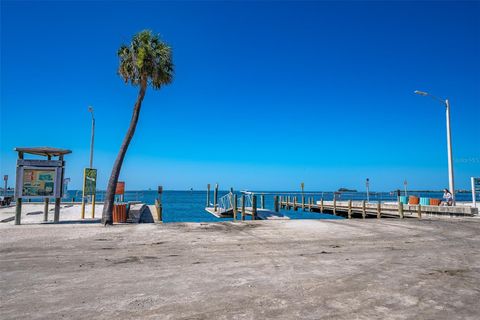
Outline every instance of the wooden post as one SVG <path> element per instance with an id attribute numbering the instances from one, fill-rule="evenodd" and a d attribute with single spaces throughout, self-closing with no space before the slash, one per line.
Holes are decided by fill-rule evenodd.
<path id="1" fill-rule="evenodd" d="M 336 215 L 336 199 L 334 196 L 333 203 L 333 214 Z"/>
<path id="2" fill-rule="evenodd" d="M 320 205 L 320 212 L 323 213 L 324 209 L 324 202 L 323 198 L 321 198 Z"/>
<path id="3" fill-rule="evenodd" d="M 290 196 L 287 196 L 287 202 L 286 206 L 287 210 L 290 210 L 290 200 L 291 200 Z"/>
<path id="4" fill-rule="evenodd" d="M 381 217 L 381 203 L 379 200 L 377 203 L 377 218 L 380 219 Z"/>
<path id="5" fill-rule="evenodd" d="M 265 197 L 262 193 L 261 198 L 261 208 L 264 209 L 265 209 Z"/>
<path id="6" fill-rule="evenodd" d="M 366 217 L 366 202 L 364 199 L 362 202 L 362 218 L 365 219 Z"/>
<path id="7" fill-rule="evenodd" d="M 245 194 L 242 194 L 241 201 L 241 220 L 244 221 L 245 219 Z"/>
<path id="8" fill-rule="evenodd" d="M 21 220 L 22 202 L 22 198 L 17 197 L 16 202 L 16 210 L 15 221 L 15 225 L 19 225 L 21 224 Z"/>
<path id="9" fill-rule="evenodd" d="M 256 220 L 257 210 L 257 200 L 256 195 L 252 195 L 252 220 Z"/>
<path id="10" fill-rule="evenodd" d="M 234 197 L 233 202 L 233 220 L 236 221 L 236 217 L 238 209 L 237 206 L 238 201 L 237 194 L 234 194 L 233 199 Z"/>
<path id="11" fill-rule="evenodd" d="M 210 184 L 207 184 L 207 192 L 206 203 L 206 207 L 209 207 L 210 205 Z"/>
<path id="12" fill-rule="evenodd" d="M 48 221 L 48 217 L 49 203 L 49 198 L 46 198 L 44 201 L 44 214 L 43 221 L 46 222 Z"/>
<path id="13" fill-rule="evenodd" d="M 22 202 L 22 198 L 18 197 L 16 199 L 16 208 L 15 221 L 15 225 L 20 225 L 21 223 Z M 23 159 L 23 152 L 18 152 L 18 159 Z M 17 179 L 19 178 L 17 173 Z M 17 192 L 17 190 L 14 191 Z"/>
<path id="14" fill-rule="evenodd" d="M 279 212 L 279 196 L 274 196 L 274 210 L 275 212 Z"/>
<path id="15" fill-rule="evenodd" d="M 91 218 L 94 219 L 95 217 L 95 209 L 96 201 L 96 197 L 95 192 L 92 196 L 92 211 Z"/>
<path id="16" fill-rule="evenodd" d="M 293 207 L 294 211 L 297 211 L 298 207 L 297 209 L 297 196 L 295 196 L 293 200 Z"/>
<path id="17" fill-rule="evenodd" d="M 403 203 L 400 201 L 400 197 L 398 200 L 398 210 L 399 216 L 402 220 L 404 217 Z"/>
<path id="18" fill-rule="evenodd" d="M 351 219 L 352 217 L 352 200 L 349 200 L 348 203 L 348 219 Z"/>
<path id="19" fill-rule="evenodd" d="M 418 219 L 422 219 L 422 215 L 421 206 L 422 205 L 418 204 Z"/>
<path id="20" fill-rule="evenodd" d="M 305 197 L 303 194 L 301 198 L 302 204 L 301 203 L 302 206 L 302 210 L 305 211 Z"/>
<path id="21" fill-rule="evenodd" d="M 215 213 L 217 211 L 217 207 L 218 193 L 218 184 L 215 185 L 214 194 L 214 209 Z"/>
<path id="22" fill-rule="evenodd" d="M 162 209 L 161 199 L 160 201 L 158 197 L 156 200 L 155 198 L 155 206 L 157 214 L 157 220 L 158 222 L 162 222 L 163 220 L 162 212 L 163 208 Z"/>
<path id="23" fill-rule="evenodd" d="M 61 198 L 55 198 L 55 202 L 54 217 L 54 223 L 58 223 L 59 221 L 60 208 Z"/>

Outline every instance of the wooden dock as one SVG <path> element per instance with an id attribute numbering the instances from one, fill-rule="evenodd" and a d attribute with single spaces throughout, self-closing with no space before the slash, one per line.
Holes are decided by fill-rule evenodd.
<path id="1" fill-rule="evenodd" d="M 420 218 L 427 215 L 465 216 L 473 216 L 478 214 L 478 208 L 474 208 L 469 206 L 439 206 L 402 204 L 401 202 L 383 202 L 368 203 L 365 201 L 340 201 L 336 200 L 330 201 L 313 201 L 313 197 L 298 203 L 296 197 L 280 197 L 280 207 L 289 210 L 306 210 L 314 212 L 318 212 L 342 216 L 349 218 L 358 218 L 377 217 L 375 218 L 390 217 L 405 218 L 407 217 Z"/>
<path id="2" fill-rule="evenodd" d="M 257 208 L 255 218 L 259 220 L 286 220 L 290 219 L 290 218 L 280 213 L 276 212 L 266 209 Z M 206 207 L 205 210 L 209 213 L 213 215 L 218 218 L 233 218 L 233 210 L 224 211 L 217 208 L 216 212 L 214 207 Z M 253 207 L 245 207 L 245 211 L 244 216 L 253 216 Z M 242 214 L 241 210 L 237 209 L 236 213 L 237 217 Z"/>

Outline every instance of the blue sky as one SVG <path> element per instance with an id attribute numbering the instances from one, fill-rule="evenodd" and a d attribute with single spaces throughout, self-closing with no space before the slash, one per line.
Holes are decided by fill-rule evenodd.
<path id="1" fill-rule="evenodd" d="M 442 188 L 448 186 L 444 106 L 434 100 L 412 94 L 416 88 L 452 100 L 452 129 L 457 188 L 469 188 L 469 176 L 480 176 L 480 2 L 172 2 L 17 2 L 1 1 L 1 156 L 0 172 L 14 177 L 17 146 L 52 146 L 72 149 L 73 153 L 67 157 L 67 176 L 72 179 L 70 187 L 81 188 L 82 168 L 88 165 L 90 128 L 89 104 L 94 107 L 97 121 L 94 166 L 99 169 L 99 188 L 105 188 L 111 168 L 128 125 L 138 89 L 124 84 L 116 73 L 118 62 L 115 51 L 123 43 L 128 43 L 134 33 L 147 28 L 159 33 L 173 48 L 176 69 L 174 82 L 160 91 L 148 89 L 135 136 L 128 151 L 121 176 L 129 189 L 143 189 L 163 185 L 165 189 L 205 188 L 205 184 L 219 182 L 221 187 L 243 189 L 295 190 L 303 180 L 306 190 L 330 190 L 347 187 L 363 190 L 366 176 L 371 179 L 371 189 L 387 191 L 400 188 L 406 178 L 411 189 Z"/>

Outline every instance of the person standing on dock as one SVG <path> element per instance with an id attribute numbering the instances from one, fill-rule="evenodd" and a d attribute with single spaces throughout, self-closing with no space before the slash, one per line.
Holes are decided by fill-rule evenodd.
<path id="1" fill-rule="evenodd" d="M 444 191 L 443 197 L 444 201 L 444 205 L 447 206 L 451 206 L 452 204 L 452 194 L 449 190 L 445 188 Z"/>

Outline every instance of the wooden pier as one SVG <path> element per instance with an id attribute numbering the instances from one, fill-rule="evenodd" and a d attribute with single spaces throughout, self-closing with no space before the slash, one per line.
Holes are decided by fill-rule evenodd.
<path id="1" fill-rule="evenodd" d="M 314 202 L 313 198 L 308 198 L 306 202 L 304 196 L 299 204 L 296 197 L 285 196 L 287 197 L 280 197 L 280 208 L 288 210 L 304 210 L 342 216 L 349 218 L 361 218 L 374 217 L 378 218 L 387 217 L 392 217 L 403 218 L 410 217 L 422 219 L 422 216 L 431 215 L 464 216 L 473 216 L 478 214 L 478 208 L 474 208 L 469 206 L 444 206 L 414 205 L 404 204 L 399 201 L 397 203 L 393 202 L 378 202 L 354 201 L 350 200 L 346 201 L 340 201 L 336 200 L 330 201 L 319 200 Z"/>

